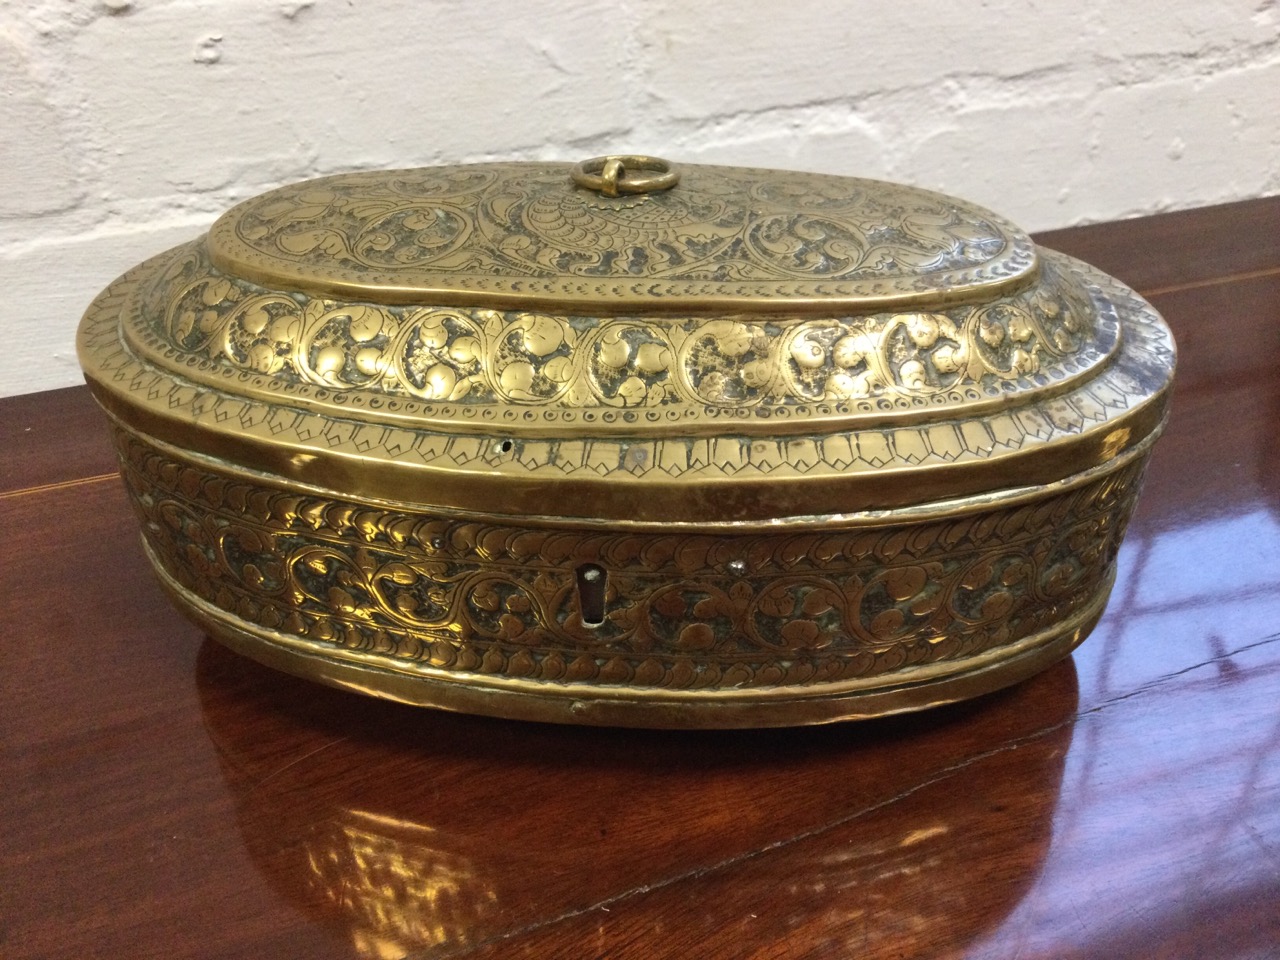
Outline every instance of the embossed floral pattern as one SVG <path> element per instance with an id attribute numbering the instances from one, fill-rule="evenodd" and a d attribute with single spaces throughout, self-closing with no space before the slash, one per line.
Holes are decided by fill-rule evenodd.
<path id="1" fill-rule="evenodd" d="M 994 304 L 844 318 L 796 319 L 679 318 L 663 321 L 556 316 L 526 311 L 378 306 L 271 293 L 219 274 L 195 249 L 153 294 L 164 307 L 148 312 L 154 331 L 180 350 L 240 369 L 312 385 L 454 403 L 589 408 L 679 405 L 701 407 L 799 407 L 820 402 L 944 396 L 963 401 L 967 390 L 1059 380 L 1097 360 L 1115 341 L 1114 332 L 1050 257 L 1041 284 Z"/>
<path id="2" fill-rule="evenodd" d="M 571 186 L 568 167 L 555 164 L 495 164 L 470 167 L 336 176 L 271 192 L 241 208 L 226 230 L 214 230 L 220 242 L 268 259 L 379 276 L 428 276 L 638 278 L 701 282 L 917 280 L 928 273 L 963 282 L 1011 251 L 1013 230 L 990 214 L 951 198 L 899 185 L 812 174 L 685 166 L 679 188 L 660 194 L 608 198 Z"/>
<path id="3" fill-rule="evenodd" d="M 961 658 L 1013 642 L 1046 628 L 1090 603 L 1104 587 L 1141 477 L 1142 459 L 1084 486 L 1031 503 L 933 522 L 841 531 L 760 533 L 732 536 L 574 531 L 465 520 L 381 508 L 254 484 L 178 461 L 120 430 L 126 474 L 152 552 L 165 571 L 185 589 L 252 625 L 443 668 L 541 679 L 675 687 L 806 684 L 876 675 L 909 665 Z M 574 571 L 587 562 L 608 572 L 604 622 L 592 628 L 582 624 Z"/>

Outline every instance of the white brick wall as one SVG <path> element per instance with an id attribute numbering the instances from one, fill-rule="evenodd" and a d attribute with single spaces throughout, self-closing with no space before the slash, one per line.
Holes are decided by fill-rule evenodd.
<path id="1" fill-rule="evenodd" d="M 229 204 L 279 183 L 354 168 L 446 163 L 496 158 L 581 158 L 607 152 L 650 152 L 670 159 L 788 167 L 889 178 L 949 191 L 998 210 L 1031 230 L 1280 192 L 1280 2 L 1276 0 L 922 0 L 914 3 L 747 0 L 718 4 L 653 0 L 8 0 L 0 8 L 0 303 L 6 348 L 0 355 L 0 396 L 79 383 L 72 343 L 79 314 L 102 285 L 142 258 L 199 233 Z"/>

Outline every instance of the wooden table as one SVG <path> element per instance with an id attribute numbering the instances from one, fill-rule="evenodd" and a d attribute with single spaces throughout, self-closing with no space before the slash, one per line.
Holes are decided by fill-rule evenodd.
<path id="1" fill-rule="evenodd" d="M 1280 207 L 1275 198 L 1056 233 L 1042 238 L 1123 278 L 1149 296 L 1172 324 L 1182 349 L 1172 423 L 1156 454 L 1121 560 L 1121 578 L 1103 624 L 1071 660 L 1010 691 L 926 715 L 793 731 L 684 734 L 565 728 L 456 716 L 365 699 L 279 675 L 224 651 L 173 613 L 147 570 L 99 416 L 82 388 L 0 401 L 0 725 L 0 955 L 10 958 L 166 957 L 821 958 L 829 957 L 1256 958 L 1280 956 Z"/>

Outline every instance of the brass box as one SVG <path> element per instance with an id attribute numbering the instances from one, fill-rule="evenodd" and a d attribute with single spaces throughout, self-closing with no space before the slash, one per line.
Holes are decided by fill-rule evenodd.
<path id="1" fill-rule="evenodd" d="M 1023 231 L 983 208 L 919 189 L 860 179 L 620 158 L 578 164 L 499 163 L 335 176 L 281 188 L 234 207 L 205 236 L 135 267 L 96 298 L 79 328 L 79 354 L 95 396 L 108 413 L 149 558 L 177 605 L 221 642 L 264 663 L 324 682 L 406 702 L 517 718 L 633 726 L 716 727 L 805 724 L 913 710 L 990 691 L 1028 676 L 1067 654 L 1099 619 L 1114 578 L 1116 553 L 1170 394 L 1175 345 L 1162 319 L 1132 290 L 1081 262 L 1036 246 Z"/>

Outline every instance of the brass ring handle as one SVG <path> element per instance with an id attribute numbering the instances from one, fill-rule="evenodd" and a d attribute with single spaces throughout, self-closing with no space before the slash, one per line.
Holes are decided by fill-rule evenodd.
<path id="1" fill-rule="evenodd" d="M 620 155 L 593 158 L 576 164 L 571 172 L 572 179 L 578 185 L 601 193 L 609 197 L 616 197 L 623 194 L 639 194 L 670 189 L 680 180 L 680 174 L 677 168 L 669 162 L 655 157 L 636 155 Z"/>

